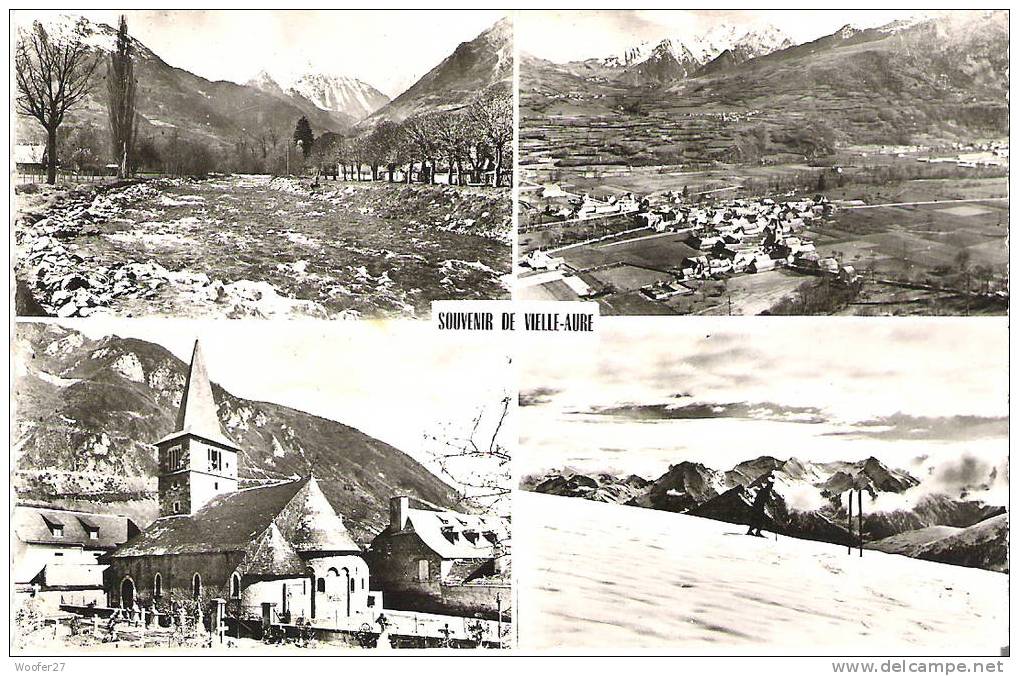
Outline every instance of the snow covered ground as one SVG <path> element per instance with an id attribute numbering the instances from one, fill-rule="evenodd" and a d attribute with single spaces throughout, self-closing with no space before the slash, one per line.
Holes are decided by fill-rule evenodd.
<path id="1" fill-rule="evenodd" d="M 840 546 L 781 537 L 751 538 L 740 526 L 678 514 L 519 491 L 514 498 L 519 641 L 522 649 L 543 651 L 569 649 L 604 652 L 660 647 L 687 654 L 952 655 L 997 655 L 1008 642 L 1008 576 L 999 573 L 935 563 L 865 549 L 862 559 Z"/>

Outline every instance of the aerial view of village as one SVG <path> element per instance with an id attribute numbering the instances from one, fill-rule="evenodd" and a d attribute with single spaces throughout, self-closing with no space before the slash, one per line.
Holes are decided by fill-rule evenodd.
<path id="1" fill-rule="evenodd" d="M 646 322 L 643 328 L 603 323 L 598 342 L 558 345 L 520 356 L 519 443 L 514 456 L 522 490 L 514 505 L 520 647 L 535 650 L 656 649 L 686 654 L 813 655 L 1009 655 L 1009 513 L 1008 328 L 1004 321 L 945 323 L 938 319 L 886 322 L 863 318 L 813 321 L 809 329 L 783 318 L 740 321 L 686 318 L 687 331 L 665 332 Z M 792 355 L 810 354 L 809 369 Z"/>
<path id="2" fill-rule="evenodd" d="M 204 651 L 348 650 L 406 648 L 510 648 L 512 624 L 509 452 L 505 437 L 510 411 L 508 359 L 496 346 L 475 341 L 449 354 L 450 341 L 428 340 L 427 323 L 403 322 L 401 328 L 343 322 L 294 333 L 285 322 L 158 322 L 92 319 L 74 324 L 19 321 L 12 349 L 17 365 L 12 399 L 18 415 L 12 438 L 12 649 L 20 654 Z M 413 351 L 422 363 L 411 370 L 392 360 L 392 353 Z M 352 348 L 342 356 L 334 351 L 340 342 Z M 455 394 L 438 384 L 456 382 Z"/>
<path id="3" fill-rule="evenodd" d="M 511 21 L 498 12 L 458 12 L 447 17 L 442 32 L 421 36 L 435 16 L 419 12 L 314 12 L 98 11 L 77 15 L 22 11 L 14 14 L 15 140 L 12 149 L 18 316 L 133 316 L 373 318 L 427 318 L 432 299 L 508 299 L 511 278 L 513 129 L 513 42 Z"/>
<path id="4" fill-rule="evenodd" d="M 596 300 L 602 314 L 801 315 L 1004 315 L 1008 304 L 1008 12 L 1000 11 L 893 12 L 781 11 L 593 11 L 522 13 L 515 24 L 520 56 L 520 182 L 516 295 L 527 300 Z"/>

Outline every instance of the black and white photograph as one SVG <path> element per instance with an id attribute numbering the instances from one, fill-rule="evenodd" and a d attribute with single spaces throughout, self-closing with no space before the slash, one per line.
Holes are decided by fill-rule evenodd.
<path id="1" fill-rule="evenodd" d="M 516 656 L 508 671 L 661 669 L 601 658 L 669 658 L 673 671 L 779 674 L 1002 674 L 1010 653 L 1010 10 L 937 7 L 792 9 L 775 6 L 625 9 L 501 4 L 404 9 L 384 2 L 347 10 L 315 3 L 299 8 L 240 9 L 134 6 L 9 9 L 9 671 L 56 676 L 184 669 L 265 673 L 311 668 L 363 668 L 436 671 L 492 670 Z"/>
<path id="2" fill-rule="evenodd" d="M 411 648 L 504 648 L 512 645 L 509 426 L 510 362 L 504 351 L 492 342 L 472 341 L 449 353 L 450 341 L 430 339 L 426 323 L 370 324 L 210 322 L 87 319 L 75 323 L 19 322 L 12 350 L 17 362 L 14 386 L 12 561 L 14 651 L 68 653 L 297 651 Z"/>
<path id="3" fill-rule="evenodd" d="M 546 11 L 521 13 L 515 25 L 519 52 L 520 162 L 518 297 L 530 300 L 590 300 L 607 315 L 1005 315 L 1008 307 L 1009 11 L 853 10 Z"/>
<path id="4" fill-rule="evenodd" d="M 16 12 L 13 16 L 15 144 L 12 151 L 18 316 L 166 316 L 234 318 L 428 318 L 431 301 L 509 298 L 512 248 L 513 26 L 506 14 L 487 10 L 452 12 L 162 11 Z"/>
<path id="5" fill-rule="evenodd" d="M 604 326 L 598 343 L 521 357 L 518 464 L 522 490 L 514 506 L 521 648 L 535 650 L 666 649 L 680 654 L 875 655 L 1006 655 L 1009 643 L 1008 506 L 1009 488 L 1007 326 L 993 319 L 939 325 L 866 320 L 811 322 L 768 320 L 688 320 L 674 329 Z"/>

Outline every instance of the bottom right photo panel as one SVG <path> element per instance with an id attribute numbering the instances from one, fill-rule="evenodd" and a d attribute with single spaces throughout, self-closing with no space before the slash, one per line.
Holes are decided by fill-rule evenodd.
<path id="1" fill-rule="evenodd" d="M 603 321 L 596 340 L 527 351 L 518 358 L 520 390 L 514 528 L 518 540 L 517 603 L 520 648 L 531 651 L 625 652 L 657 648 L 686 654 L 879 655 L 1008 655 L 1008 329 L 1006 320 L 704 319 Z"/>

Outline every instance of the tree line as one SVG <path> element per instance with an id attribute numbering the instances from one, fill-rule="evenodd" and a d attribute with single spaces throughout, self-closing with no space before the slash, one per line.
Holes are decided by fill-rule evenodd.
<path id="1" fill-rule="evenodd" d="M 511 96 L 508 92 L 490 91 L 481 93 L 462 109 L 415 114 L 401 122 L 381 121 L 368 131 L 355 136 L 324 135 L 313 144 L 308 158 L 318 171 L 346 180 L 374 180 L 435 183 L 438 174 L 445 174 L 447 184 L 488 183 L 497 187 L 504 184 L 512 164 L 513 117 Z"/>
<path id="2" fill-rule="evenodd" d="M 435 183 L 437 175 L 445 173 L 447 183 L 505 185 L 512 165 L 513 112 L 512 97 L 508 91 L 485 90 L 460 109 L 415 114 L 401 122 L 385 120 L 361 132 L 344 135 L 327 132 L 316 138 L 306 117 L 299 118 L 292 132 L 280 123 L 240 130 L 230 146 L 215 146 L 182 136 L 176 128 L 167 138 L 138 138 L 134 44 L 128 34 L 126 18 L 121 16 L 114 48 L 108 56 L 94 53 L 87 43 L 88 24 L 83 18 L 62 35 L 52 35 L 38 20 L 26 29 L 19 29 L 15 52 L 18 113 L 35 118 L 47 132 L 45 157 L 48 183 L 54 183 L 59 162 L 82 173 L 105 171 L 114 165 L 120 178 L 142 169 L 175 175 L 201 176 L 214 171 L 250 173 L 290 174 L 307 172 L 351 180 L 378 180 Z M 86 99 L 92 89 L 91 80 L 106 59 L 107 134 L 89 121 L 65 130 L 61 129 L 67 113 Z"/>

